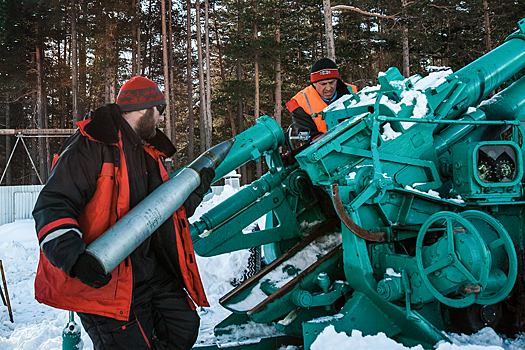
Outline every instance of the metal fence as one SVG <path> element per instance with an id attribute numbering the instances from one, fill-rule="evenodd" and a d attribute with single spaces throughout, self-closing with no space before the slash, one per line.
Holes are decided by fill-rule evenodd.
<path id="1" fill-rule="evenodd" d="M 27 185 L 23 186 L 0 186 L 0 225 L 2 225 L 13 222 L 17 220 L 32 219 L 32 215 L 31 214 L 39 193 L 43 186 L 41 185 Z"/>
<path id="2" fill-rule="evenodd" d="M 39 194 L 43 186 L 41 185 L 25 185 L 23 186 L 0 186 L 0 225 L 2 225 L 13 222 L 17 220 L 32 219 L 32 211 Z M 229 185 L 239 190 L 239 179 L 240 175 L 234 174 L 229 174 L 224 177 L 226 185 Z M 214 195 L 222 192 L 224 186 L 212 186 L 212 192 Z M 204 200 L 211 198 L 207 196 Z"/>

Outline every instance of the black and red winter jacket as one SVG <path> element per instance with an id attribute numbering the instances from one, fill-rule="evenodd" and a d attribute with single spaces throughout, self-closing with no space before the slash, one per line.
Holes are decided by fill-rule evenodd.
<path id="1" fill-rule="evenodd" d="M 33 212 L 40 246 L 40 258 L 35 283 L 35 296 L 38 301 L 54 307 L 73 311 L 96 314 L 122 320 L 129 319 L 134 280 L 146 279 L 145 274 L 158 263 L 184 286 L 191 299 L 199 306 L 209 306 L 204 291 L 197 267 L 187 219 L 184 207 L 180 208 L 140 246 L 111 272 L 112 278 L 108 285 L 98 289 L 88 287 L 72 275 L 71 270 L 78 257 L 86 247 L 129 211 L 141 198 L 137 198 L 136 189 L 145 188 L 143 197 L 170 178 L 159 158 L 174 155 L 175 148 L 164 134 L 158 131 L 155 137 L 139 145 L 129 145 L 130 137 L 124 137 L 130 128 L 121 116 L 117 104 L 112 104 L 98 109 L 87 119 L 78 123 L 79 130 L 66 141 L 54 163 L 49 179 L 40 194 Z M 130 154 L 138 146 L 146 151 L 144 177 L 137 176 L 136 164 L 126 164 L 134 161 Z"/>

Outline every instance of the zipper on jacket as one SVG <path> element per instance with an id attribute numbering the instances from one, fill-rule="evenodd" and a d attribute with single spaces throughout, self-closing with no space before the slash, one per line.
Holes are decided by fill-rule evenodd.
<path id="1" fill-rule="evenodd" d="M 117 200 L 115 208 L 115 212 L 117 220 L 117 221 L 120 219 L 118 211 L 118 199 L 120 195 L 120 181 L 119 172 L 121 171 L 120 160 L 120 144 L 119 144 L 114 152 L 114 156 L 113 162 L 114 160 L 114 166 L 118 165 L 116 174 L 115 175 L 115 179 L 117 190 Z M 118 162 L 118 164 L 116 164 L 116 159 Z"/>

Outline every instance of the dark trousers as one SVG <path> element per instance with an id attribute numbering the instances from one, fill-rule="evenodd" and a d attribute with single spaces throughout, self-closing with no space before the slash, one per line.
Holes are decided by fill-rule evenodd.
<path id="1" fill-rule="evenodd" d="M 185 292 L 177 281 L 171 277 L 163 269 L 150 280 L 134 287 L 130 317 L 130 321 L 122 321 L 94 314 L 78 313 L 83 325 L 93 342 L 95 350 L 102 350 L 131 349 L 135 350 L 152 349 L 158 350 L 169 349 L 191 349 L 197 338 L 200 320 L 196 311 L 192 310 Z"/>

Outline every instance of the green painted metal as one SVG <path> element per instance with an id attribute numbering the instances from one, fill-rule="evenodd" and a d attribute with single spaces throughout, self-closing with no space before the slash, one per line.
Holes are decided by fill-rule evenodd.
<path id="1" fill-rule="evenodd" d="M 235 138 L 232 154 L 223 161 L 221 175 L 247 161 L 266 154 L 269 172 L 205 214 L 190 227 L 197 254 L 210 256 L 264 244 L 269 266 L 221 299 L 220 304 L 235 312 L 215 328 L 218 335 L 251 322 L 274 324 L 278 331 L 302 339 L 307 350 L 326 326 L 333 325 L 337 331 L 349 334 L 356 329 L 366 334 L 382 333 L 408 346 L 420 344 L 430 349 L 439 341 L 449 341 L 444 332 L 473 332 L 485 326 L 499 327 L 508 333 L 522 331 L 519 317 L 525 292 L 514 286 L 519 277 L 518 262 L 525 252 L 524 173 L 525 67 L 525 18 L 505 43 L 462 69 L 432 82 L 418 76 L 404 78 L 395 67 L 378 76 L 379 85 L 342 98 L 321 112 L 329 131 L 294 155 L 297 163 L 285 168 L 277 152 L 284 134 L 267 116 Z M 258 232 L 243 233 L 243 229 L 263 216 L 267 225 Z M 320 247 L 337 236 L 339 247 L 316 253 L 312 246 Z M 498 87 L 501 91 L 491 98 L 486 98 Z"/>
<path id="2" fill-rule="evenodd" d="M 522 151 L 515 142 L 499 141 L 493 141 L 489 142 L 479 142 L 463 143 L 452 147 L 453 156 L 452 161 L 455 169 L 454 174 L 454 182 L 457 193 L 467 200 L 480 202 L 489 201 L 507 201 L 520 196 L 521 192 L 521 180 L 523 176 L 523 163 L 517 160 L 523 159 Z M 508 159 L 497 163 L 491 157 L 486 155 L 492 152 L 498 152 L 504 148 L 509 155 Z"/>
<path id="3" fill-rule="evenodd" d="M 484 212 L 473 210 L 469 210 L 460 213 L 461 217 L 465 218 L 470 221 L 474 225 L 486 244 L 489 251 L 492 257 L 492 268 L 493 274 L 489 276 L 487 287 L 476 297 L 476 303 L 481 304 L 494 304 L 501 301 L 508 296 L 512 289 L 517 276 L 518 266 L 516 253 L 513 241 L 509 234 L 501 223 L 493 217 Z M 508 268 L 507 275 L 501 274 L 500 270 Z M 504 279 L 498 280 L 499 275 Z"/>
<path id="4" fill-rule="evenodd" d="M 62 350 L 77 350 L 81 349 L 81 332 L 79 327 L 74 320 L 74 312 L 69 310 L 69 321 L 63 330 L 62 335 Z"/>
<path id="5" fill-rule="evenodd" d="M 471 223 L 460 215 L 452 212 L 439 212 L 429 217 L 421 227 L 416 244 L 416 263 L 423 283 L 435 299 L 448 306 L 459 308 L 471 305 L 477 300 L 477 294 L 467 294 L 462 298 L 452 298 L 445 296 L 451 293 L 452 289 L 459 289 L 461 283 L 470 283 L 470 285 L 479 285 L 483 291 L 487 286 L 487 282 L 491 266 L 491 257 L 488 252 L 488 248 L 479 233 Z M 433 246 L 424 246 L 423 242 L 430 228 L 439 221 L 444 221 L 445 233 Z M 463 232 L 459 232 L 459 227 Z"/>
<path id="6" fill-rule="evenodd" d="M 525 118 L 525 102 L 523 101 L 522 94 L 525 88 L 525 77 L 522 77 L 506 89 L 500 92 L 486 102 L 482 103 L 479 108 L 487 115 L 487 119 L 492 120 L 497 119 L 501 116 L 508 116 L 509 119 L 514 119 L 516 118 L 522 122 Z"/>
<path id="7" fill-rule="evenodd" d="M 231 171 L 251 160 L 257 160 L 264 155 L 270 156 L 276 152 L 284 143 L 284 135 L 278 123 L 267 115 L 257 119 L 256 125 L 235 137 L 233 144 L 226 161 L 220 164 L 216 171 L 216 175 L 215 179 L 219 179 Z M 271 163 L 275 162 L 280 163 L 280 157 L 274 157 Z"/>

